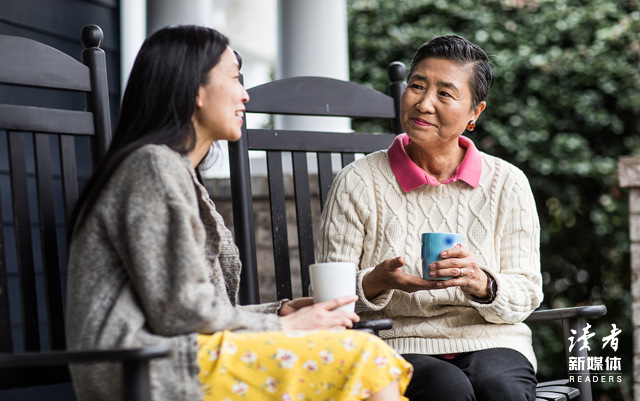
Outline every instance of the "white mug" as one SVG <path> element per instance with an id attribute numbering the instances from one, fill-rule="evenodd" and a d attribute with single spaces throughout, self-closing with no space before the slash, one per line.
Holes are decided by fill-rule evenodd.
<path id="1" fill-rule="evenodd" d="M 326 262 L 309 265 L 311 281 L 311 292 L 315 303 L 325 302 L 343 296 L 356 294 L 356 264 L 351 262 Z M 355 302 L 353 302 L 334 309 L 335 310 L 355 311 Z"/>

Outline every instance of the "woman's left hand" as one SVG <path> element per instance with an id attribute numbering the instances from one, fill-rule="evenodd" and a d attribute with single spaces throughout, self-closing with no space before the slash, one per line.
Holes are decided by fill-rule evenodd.
<path id="1" fill-rule="evenodd" d="M 482 298 L 486 298 L 490 295 L 487 290 L 488 278 L 482 269 L 480 269 L 475 259 L 474 254 L 461 247 L 457 247 L 442 252 L 440 256 L 444 259 L 433 263 L 429 266 L 431 278 L 446 277 L 454 277 L 451 279 L 438 281 L 434 284 L 436 289 L 457 286 L 467 295 L 473 295 Z"/>
<path id="2" fill-rule="evenodd" d="M 304 307 L 310 306 L 314 304 L 313 297 L 303 297 L 305 298 L 300 298 L 293 300 L 285 302 L 280 309 L 278 313 L 279 316 L 285 316 L 293 313 Z"/>

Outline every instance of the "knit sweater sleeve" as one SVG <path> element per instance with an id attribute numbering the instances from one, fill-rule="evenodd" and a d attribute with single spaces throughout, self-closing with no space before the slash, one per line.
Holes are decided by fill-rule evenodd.
<path id="1" fill-rule="evenodd" d="M 281 328 L 278 316 L 252 312 L 233 307 L 226 292 L 217 290 L 211 281 L 209 263 L 219 263 L 214 260 L 208 261 L 213 255 L 205 255 L 205 243 L 207 237 L 195 198 L 191 192 L 193 188 L 187 170 L 176 168 L 175 160 L 151 152 L 147 154 L 140 154 L 118 174 L 121 181 L 113 202 L 118 220 L 111 232 L 111 239 L 121 260 L 143 310 L 149 327 L 153 333 L 165 336 L 171 336 L 189 333 L 211 333 L 222 330 L 249 330 L 256 331 L 277 330 Z"/>
<path id="2" fill-rule="evenodd" d="M 255 313 L 268 314 L 277 314 L 281 309 L 283 304 L 289 300 L 280 300 L 274 302 L 266 303 L 251 305 L 237 305 L 236 308 L 241 310 Z"/>
<path id="3" fill-rule="evenodd" d="M 503 213 L 505 219 L 502 231 L 496 234 L 499 242 L 499 272 L 489 271 L 496 281 L 497 285 L 496 299 L 491 304 L 483 304 L 470 301 L 488 322 L 503 324 L 509 324 L 521 322 L 529 316 L 540 304 L 543 298 L 540 265 L 540 225 L 532 192 L 526 178 L 521 171 L 511 172 L 516 175 L 515 182 L 511 190 L 504 193 L 505 200 L 501 202 L 498 213 Z"/>
<path id="4" fill-rule="evenodd" d="M 232 233 L 226 226 L 223 218 L 217 210 L 213 201 L 211 200 L 205 187 L 198 184 L 206 200 L 213 210 L 211 213 L 216 222 L 216 226 L 215 230 L 219 237 L 219 252 L 218 259 L 223 269 L 227 271 L 224 276 L 227 293 L 231 302 L 237 310 L 249 312 L 267 314 L 277 314 L 283 305 L 288 300 L 282 300 L 266 303 L 247 305 L 239 305 L 239 286 L 240 282 L 239 271 L 241 270 L 242 264 L 240 260 L 238 248 L 234 242 Z M 274 319 L 270 316 L 269 319 Z"/>
<path id="5" fill-rule="evenodd" d="M 321 216 L 316 255 L 316 261 L 321 262 L 333 262 L 338 261 L 355 263 L 358 268 L 357 275 L 357 294 L 359 298 L 356 304 L 356 311 L 371 310 L 381 310 L 388 304 L 393 294 L 393 290 L 384 291 L 374 298 L 369 300 L 364 296 L 362 285 L 364 275 L 374 268 L 363 263 L 362 258 L 366 246 L 373 247 L 372 232 L 375 228 L 375 211 L 371 203 L 375 201 L 375 196 L 371 193 L 372 188 L 365 183 L 372 181 L 369 177 L 365 177 L 366 172 L 356 163 L 344 169 L 334 180 Z"/>

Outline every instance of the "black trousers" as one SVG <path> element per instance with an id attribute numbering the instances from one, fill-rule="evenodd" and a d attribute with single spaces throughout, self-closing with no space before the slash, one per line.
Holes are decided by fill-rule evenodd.
<path id="1" fill-rule="evenodd" d="M 503 348 L 497 348 L 459 354 L 453 359 L 449 360 L 436 356 L 417 354 L 407 354 L 401 355 L 414 366 L 414 374 L 405 394 L 411 401 L 534 401 L 536 397 L 536 388 L 537 382 L 534 370 L 530 362 L 520 353 L 514 350 Z"/>

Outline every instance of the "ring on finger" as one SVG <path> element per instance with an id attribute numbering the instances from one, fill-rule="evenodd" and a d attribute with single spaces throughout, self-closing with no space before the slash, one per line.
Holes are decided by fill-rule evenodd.
<path id="1" fill-rule="evenodd" d="M 464 272 L 463 269 L 461 269 L 459 270 L 460 274 L 459 277 L 463 277 L 464 276 Z"/>

